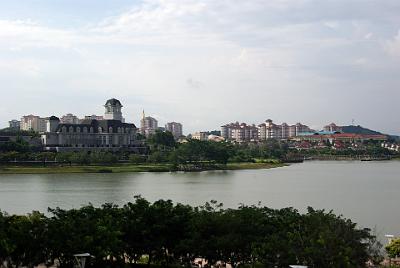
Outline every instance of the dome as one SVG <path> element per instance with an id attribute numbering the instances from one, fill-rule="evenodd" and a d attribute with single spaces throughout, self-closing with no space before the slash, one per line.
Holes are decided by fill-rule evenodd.
<path id="1" fill-rule="evenodd" d="M 114 98 L 107 100 L 106 104 L 104 105 L 106 106 L 110 105 L 113 106 L 118 106 L 116 105 L 121 106 L 122 106 L 121 102 L 118 100 Z"/>
<path id="2" fill-rule="evenodd" d="M 51 116 L 49 119 L 49 120 L 54 121 L 59 121 L 59 118 L 55 116 Z"/>

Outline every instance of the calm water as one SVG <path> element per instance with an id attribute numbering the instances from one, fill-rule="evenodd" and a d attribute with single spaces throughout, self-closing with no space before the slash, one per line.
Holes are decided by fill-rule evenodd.
<path id="1" fill-rule="evenodd" d="M 308 206 L 327 209 L 343 215 L 366 227 L 376 227 L 381 236 L 386 233 L 400 234 L 400 161 L 376 162 L 335 162 L 314 161 L 301 164 L 294 164 L 287 167 L 265 170 L 219 171 L 195 173 L 147 173 L 93 174 L 33 175 L 0 175 L 0 210 L 12 213 L 25 213 L 35 210 L 45 212 L 48 207 L 76 208 L 90 202 L 95 205 L 110 202 L 122 204 L 133 199 L 133 196 L 139 194 L 151 201 L 162 198 L 193 205 L 200 205 L 207 201 L 214 199 L 224 203 L 224 207 L 237 207 L 240 203 L 257 204 L 260 200 L 263 205 L 275 208 L 292 206 L 302 211 Z"/>

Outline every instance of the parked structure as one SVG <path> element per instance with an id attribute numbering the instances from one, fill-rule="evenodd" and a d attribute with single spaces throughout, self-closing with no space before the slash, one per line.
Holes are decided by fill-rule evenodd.
<path id="1" fill-rule="evenodd" d="M 165 130 L 171 132 L 173 135 L 175 139 L 179 139 L 182 135 L 183 137 L 182 124 L 180 123 L 174 122 L 170 122 L 165 125 Z"/>

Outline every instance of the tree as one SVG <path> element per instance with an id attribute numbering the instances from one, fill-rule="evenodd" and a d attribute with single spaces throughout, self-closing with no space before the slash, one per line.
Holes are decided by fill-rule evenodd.
<path id="1" fill-rule="evenodd" d="M 150 145 L 153 145 L 153 147 L 161 148 L 166 147 L 175 147 L 176 143 L 174 137 L 171 132 L 167 131 L 164 132 L 159 130 L 155 130 L 157 131 L 149 137 L 148 140 L 147 140 Z"/>
<path id="2" fill-rule="evenodd" d="M 400 256 L 400 238 L 399 238 L 391 241 L 385 248 L 385 249 L 387 253 L 390 258 L 394 258 Z"/>

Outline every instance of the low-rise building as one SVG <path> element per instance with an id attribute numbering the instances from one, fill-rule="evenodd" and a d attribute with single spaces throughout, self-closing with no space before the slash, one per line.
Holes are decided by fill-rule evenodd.
<path id="1" fill-rule="evenodd" d="M 193 139 L 197 140 L 204 141 L 208 140 L 208 133 L 206 132 L 196 132 L 192 134 L 191 137 Z"/>

